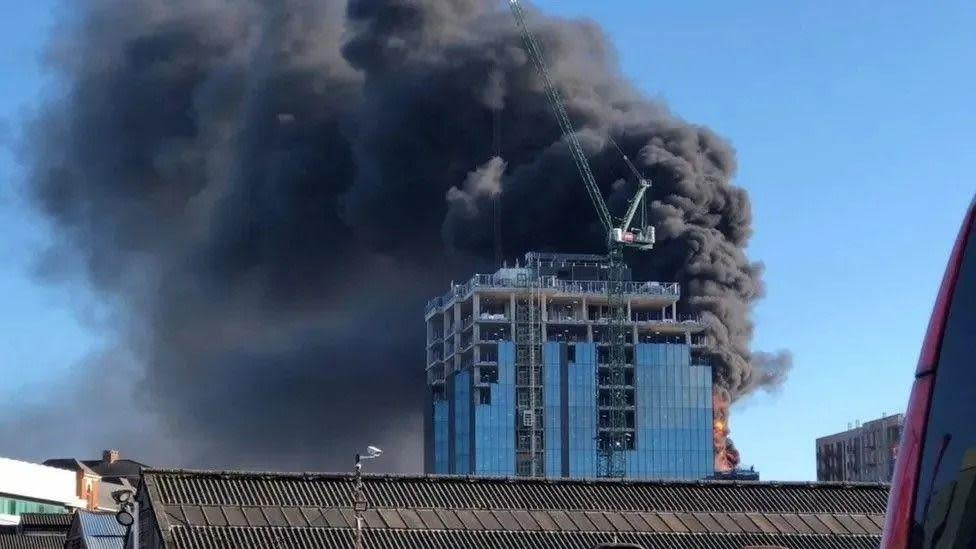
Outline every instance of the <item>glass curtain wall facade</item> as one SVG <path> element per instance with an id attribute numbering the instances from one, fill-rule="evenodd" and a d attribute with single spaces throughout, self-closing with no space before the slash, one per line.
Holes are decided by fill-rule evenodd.
<path id="1" fill-rule="evenodd" d="M 562 454 L 564 429 L 563 406 L 564 399 L 562 394 L 561 387 L 564 383 L 560 366 L 563 354 L 563 345 L 553 342 L 547 342 L 543 348 L 543 375 L 544 385 L 543 389 L 545 414 L 544 421 L 544 441 L 545 471 L 551 476 L 551 471 L 561 471 L 563 467 Z"/>
<path id="2" fill-rule="evenodd" d="M 449 461 L 449 416 L 450 408 L 447 400 L 438 400 L 432 402 L 433 412 L 433 426 L 432 433 L 434 452 L 434 468 L 432 472 L 436 474 L 447 474 L 450 472 Z"/>
<path id="3" fill-rule="evenodd" d="M 634 449 L 627 452 L 627 477 L 637 479 L 703 479 L 713 474 L 712 415 L 712 374 L 710 366 L 692 365 L 689 346 L 681 344 L 636 344 L 635 349 L 634 380 L 636 408 Z M 475 383 L 469 370 L 453 374 L 453 402 L 442 400 L 433 402 L 434 473 L 497 476 L 515 476 L 515 398 L 514 343 L 499 342 L 498 382 Z M 597 344 L 548 342 L 542 349 L 545 441 L 545 473 L 546 477 L 593 478 L 597 476 Z M 453 432 L 453 449 L 447 443 L 449 431 Z M 453 430 L 449 424 L 448 417 L 453 417 Z"/>
<path id="4" fill-rule="evenodd" d="M 567 420 L 565 425 L 568 433 L 566 466 L 557 471 L 549 471 L 549 477 L 570 477 L 577 478 L 597 476 L 597 374 L 596 345 L 592 343 L 574 344 L 575 350 L 572 357 L 566 352 L 566 361 L 559 364 L 559 368 L 566 371 Z M 558 344 L 563 347 L 568 344 Z"/>
<path id="5" fill-rule="evenodd" d="M 475 461 L 472 474 L 495 476 L 513 476 L 515 472 L 515 370 L 514 363 L 515 351 L 514 344 L 507 342 L 499 344 L 499 355 L 497 378 L 494 382 L 485 382 L 476 390 L 481 393 L 472 403 L 474 410 L 474 420 Z"/>
<path id="6" fill-rule="evenodd" d="M 514 344 L 510 342 L 499 342 L 497 379 L 474 379 L 471 370 L 454 373 L 450 387 L 451 399 L 434 399 L 431 404 L 432 408 L 433 470 L 427 471 L 436 474 L 469 474 L 491 476 L 515 476 L 515 395 Z"/>
<path id="7" fill-rule="evenodd" d="M 636 448 L 627 456 L 628 477 L 674 479 L 704 478 L 714 472 L 712 418 L 712 373 L 710 367 L 691 364 L 688 346 L 673 344 L 638 344 L 635 350 Z"/>

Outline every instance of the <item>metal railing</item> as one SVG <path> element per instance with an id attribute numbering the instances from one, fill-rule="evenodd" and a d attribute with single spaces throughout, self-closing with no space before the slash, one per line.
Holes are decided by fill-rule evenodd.
<path id="1" fill-rule="evenodd" d="M 578 343 L 587 341 L 587 336 L 584 334 L 566 334 L 557 332 L 553 333 L 547 334 L 547 342 L 557 342 Z"/>
<path id="2" fill-rule="evenodd" d="M 547 322 L 568 322 L 573 323 L 580 322 L 584 322 L 583 314 L 572 314 L 560 313 L 558 314 L 549 314 L 547 318 Z"/>
<path id="3" fill-rule="evenodd" d="M 660 313 L 654 312 L 636 312 L 632 314 L 632 321 L 637 322 L 679 323 L 694 323 L 698 324 L 702 323 L 702 316 L 699 314 L 680 314 L 676 318 L 670 318 L 662 317 Z"/>
<path id="4" fill-rule="evenodd" d="M 503 321 L 507 322 L 510 321 L 509 317 L 503 313 L 491 313 L 481 312 L 478 318 L 479 321 Z"/>
<path id="5" fill-rule="evenodd" d="M 465 297 L 476 289 L 511 289 L 528 288 L 527 280 L 494 275 L 477 274 L 464 284 L 454 285 L 445 295 L 429 300 L 424 313 L 428 314 L 442 308 L 456 298 Z M 538 286 L 541 291 L 553 291 L 557 293 L 584 294 L 608 294 L 607 281 L 572 281 L 560 280 L 553 276 L 547 276 L 537 279 Z M 638 282 L 623 282 L 623 293 L 628 295 L 680 297 L 680 285 L 676 283 Z"/>

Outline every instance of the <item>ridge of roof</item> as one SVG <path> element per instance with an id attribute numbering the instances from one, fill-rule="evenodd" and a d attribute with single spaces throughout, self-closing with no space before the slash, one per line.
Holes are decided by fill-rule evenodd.
<path id="1" fill-rule="evenodd" d="M 83 471 L 88 474 L 102 476 L 91 468 L 92 467 L 84 462 L 84 461 L 73 458 L 57 458 L 55 459 L 50 459 L 43 462 L 43 465 L 64 470 L 75 471 Z"/>
<path id="2" fill-rule="evenodd" d="M 831 488 L 856 489 L 886 489 L 890 486 L 885 483 L 873 482 L 773 481 L 713 480 L 677 480 L 659 479 L 651 480 L 629 479 L 579 478 L 545 478 L 497 476 L 405 474 L 367 473 L 362 475 L 364 480 L 396 481 L 412 481 L 503 484 L 508 483 L 554 485 L 617 485 L 664 486 L 755 487 L 824 489 Z M 298 472 L 264 471 L 216 470 L 168 468 L 145 468 L 142 475 L 169 475 L 193 477 L 211 477 L 298 480 L 351 480 L 355 478 L 354 472 Z"/>
<path id="3" fill-rule="evenodd" d="M 148 465 L 142 463 L 131 459 L 125 458 L 120 458 L 114 462 L 108 463 L 101 459 L 85 460 L 81 460 L 83 463 L 93 465 L 103 464 L 108 465 L 126 464 L 138 466 L 145 469 Z"/>

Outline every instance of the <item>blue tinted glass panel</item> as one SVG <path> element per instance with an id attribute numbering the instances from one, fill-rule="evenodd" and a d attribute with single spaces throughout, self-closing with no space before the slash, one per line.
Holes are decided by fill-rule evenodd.
<path id="1" fill-rule="evenodd" d="M 562 475 L 562 441 L 561 418 L 562 405 L 561 400 L 561 383 L 560 376 L 562 367 L 562 350 L 565 343 L 549 342 L 543 346 L 544 406 L 544 439 L 545 471 L 547 477 L 558 477 Z"/>
<path id="2" fill-rule="evenodd" d="M 597 425 L 596 386 L 597 368 L 595 343 L 576 343 L 575 362 L 567 364 L 568 372 L 568 435 L 569 477 L 596 477 L 596 443 Z"/>
<path id="3" fill-rule="evenodd" d="M 636 446 L 628 457 L 628 476 L 649 479 L 700 479 L 713 474 L 713 453 L 711 437 L 711 368 L 706 366 L 691 366 L 690 361 L 690 349 L 687 345 L 673 344 L 638 344 L 635 349 Z"/>
<path id="4" fill-rule="evenodd" d="M 449 467 L 449 446 L 448 442 L 449 424 L 449 403 L 445 400 L 438 400 L 433 403 L 434 472 L 436 474 L 447 474 L 450 472 Z"/>
<path id="5" fill-rule="evenodd" d="M 515 472 L 515 387 L 514 343 L 502 341 L 499 345 L 499 363 L 498 382 L 479 386 L 479 391 L 490 390 L 489 403 L 476 402 L 474 406 L 475 420 L 475 474 L 490 476 L 513 476 Z"/>
<path id="6" fill-rule="evenodd" d="M 471 371 L 460 371 L 455 374 L 454 396 L 455 400 L 454 412 L 455 432 L 454 450 L 455 449 L 453 474 L 471 474 L 470 460 L 471 456 L 470 437 L 470 416 L 472 407 L 471 384 Z"/>

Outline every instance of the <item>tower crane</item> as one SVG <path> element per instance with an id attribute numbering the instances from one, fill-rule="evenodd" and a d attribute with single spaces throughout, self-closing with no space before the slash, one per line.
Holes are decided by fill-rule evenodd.
<path id="1" fill-rule="evenodd" d="M 628 424 L 628 411 L 633 413 L 633 388 L 628 389 L 626 381 L 626 346 L 628 318 L 624 301 L 624 272 L 623 251 L 624 247 L 647 251 L 655 245 L 655 232 L 652 226 L 636 228 L 631 227 L 638 209 L 651 185 L 650 181 L 643 177 L 625 154 L 623 158 L 638 180 L 638 187 L 635 195 L 630 201 L 625 215 L 618 222 L 610 213 L 558 90 L 553 82 L 541 47 L 527 23 L 524 8 L 519 0 L 508 0 L 527 52 L 543 82 L 548 101 L 606 236 L 608 255 L 607 296 L 609 312 L 607 320 L 608 352 L 605 375 L 601 375 L 602 366 L 598 366 L 597 385 L 597 446 L 598 475 L 606 477 L 623 477 L 626 473 L 626 451 L 633 448 L 633 426 Z"/>

